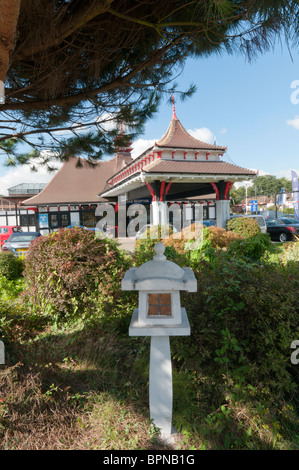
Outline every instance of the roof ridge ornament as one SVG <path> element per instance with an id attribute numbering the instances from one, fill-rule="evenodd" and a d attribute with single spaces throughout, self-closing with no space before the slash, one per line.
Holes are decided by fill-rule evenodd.
<path id="1" fill-rule="evenodd" d="M 172 92 L 172 96 L 173 110 L 173 114 L 172 119 L 174 119 L 172 120 L 177 119 L 175 108 L 175 102 L 174 95 Z"/>

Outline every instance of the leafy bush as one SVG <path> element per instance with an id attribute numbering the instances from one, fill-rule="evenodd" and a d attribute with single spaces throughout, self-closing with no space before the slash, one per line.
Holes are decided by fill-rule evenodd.
<path id="1" fill-rule="evenodd" d="M 291 428 L 296 419 L 296 412 L 292 412 L 298 398 L 297 386 L 299 369 L 291 363 L 291 342 L 299 337 L 298 320 L 298 301 L 299 279 L 293 272 L 292 263 L 271 263 L 266 255 L 272 251 L 272 245 L 268 235 L 260 234 L 247 238 L 239 236 L 229 243 L 224 232 L 214 230 L 217 248 L 212 246 L 211 232 L 209 227 L 204 233 L 202 242 L 184 258 L 176 258 L 176 248 L 184 255 L 183 246 L 191 246 L 192 241 L 168 239 L 162 242 L 174 251 L 172 260 L 182 259 L 184 264 L 192 267 L 198 282 L 198 290 L 195 294 L 181 293 L 182 305 L 186 308 L 191 328 L 191 337 L 172 337 L 171 343 L 174 372 L 174 425 L 191 435 L 195 430 L 202 439 L 216 442 L 222 448 L 266 448 L 279 447 L 282 434 L 288 438 L 292 433 Z M 153 246 L 141 243 L 144 260 L 151 258 Z M 223 235 L 227 245 L 221 242 Z M 261 258 L 264 263 L 257 263 Z"/>
<path id="2" fill-rule="evenodd" d="M 44 315 L 50 315 L 57 323 L 69 320 L 91 318 L 105 314 L 107 317 L 115 311 L 121 299 L 121 280 L 130 263 L 129 259 L 114 240 L 96 238 L 92 232 L 76 227 L 69 229 L 61 230 L 39 238 L 29 251 L 25 261 L 24 279 L 26 287 L 24 297 L 32 309 Z"/>
<path id="3" fill-rule="evenodd" d="M 180 264 L 180 256 L 184 251 L 184 244 L 186 240 L 182 237 L 179 239 L 175 239 L 179 234 L 173 234 L 171 229 L 164 232 L 162 226 L 162 231 L 160 226 L 152 227 L 148 229 L 145 237 L 137 240 L 135 244 L 133 259 L 135 265 L 139 266 L 144 263 L 153 258 L 155 254 L 154 248 L 156 244 L 162 241 L 166 247 L 165 254 L 167 258 Z"/>
<path id="4" fill-rule="evenodd" d="M 24 266 L 23 264 L 23 260 L 21 258 L 17 258 L 13 253 L 3 251 L 5 252 L 0 252 L 0 275 L 4 275 L 7 279 L 11 280 L 19 278 L 22 274 Z"/>
<path id="5" fill-rule="evenodd" d="M 261 233 L 260 228 L 257 222 L 254 218 L 242 217 L 236 217 L 227 221 L 226 226 L 227 230 L 232 231 L 238 234 L 247 238 L 258 234 Z"/>
<path id="6" fill-rule="evenodd" d="M 208 237 L 211 241 L 211 244 L 213 248 L 219 249 L 228 248 L 232 242 L 242 239 L 242 237 L 240 234 L 230 230 L 226 230 L 226 229 L 219 227 L 213 226 L 208 228 Z"/>
<path id="7" fill-rule="evenodd" d="M 298 301 L 299 277 L 290 276 L 288 268 L 271 264 L 252 264 L 236 259 L 229 259 L 225 256 L 219 256 L 213 264 L 201 261 L 194 270 L 198 283 L 198 291 L 194 294 L 183 294 L 183 304 L 186 308 L 191 326 L 191 337 L 173 341 L 175 353 L 179 359 L 184 361 L 186 367 L 205 375 L 218 384 L 219 400 L 232 392 L 234 399 L 243 399 L 249 385 L 255 389 L 254 399 L 267 398 L 269 405 L 277 400 L 280 404 L 294 393 L 297 386 L 299 370 L 291 364 L 290 357 L 291 352 L 290 347 L 291 342 L 299 337 L 298 318 Z"/>
<path id="8" fill-rule="evenodd" d="M 259 233 L 259 234 L 246 238 L 233 241 L 230 245 L 228 250 L 228 254 L 237 258 L 242 259 L 256 261 L 260 260 L 268 252 L 272 252 L 272 248 L 273 246 L 269 234 L 265 234 Z"/>

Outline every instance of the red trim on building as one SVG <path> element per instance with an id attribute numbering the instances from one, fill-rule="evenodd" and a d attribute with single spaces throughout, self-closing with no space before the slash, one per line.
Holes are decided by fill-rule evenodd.
<path id="1" fill-rule="evenodd" d="M 228 194 L 232 187 L 234 183 L 232 182 L 227 182 L 225 186 L 225 188 L 224 199 L 227 200 L 227 198 Z"/>
<path id="2" fill-rule="evenodd" d="M 210 153 L 206 153 L 206 160 L 208 160 L 208 155 L 209 157 Z"/>
<path id="3" fill-rule="evenodd" d="M 160 201 L 164 201 L 165 197 L 164 199 L 164 193 L 165 181 L 163 181 L 161 182 L 160 191 Z"/>
<path id="4" fill-rule="evenodd" d="M 154 191 L 152 187 L 149 183 L 145 182 L 146 185 L 148 189 L 149 190 L 152 197 L 152 201 L 155 201 L 155 195 Z"/>
<path id="5" fill-rule="evenodd" d="M 172 182 L 171 182 L 169 183 L 168 184 L 166 187 L 165 194 L 166 196 L 172 184 Z"/>
<path id="6" fill-rule="evenodd" d="M 210 183 L 215 191 L 216 195 L 216 199 L 219 200 L 219 190 L 216 184 L 217 183 Z"/>

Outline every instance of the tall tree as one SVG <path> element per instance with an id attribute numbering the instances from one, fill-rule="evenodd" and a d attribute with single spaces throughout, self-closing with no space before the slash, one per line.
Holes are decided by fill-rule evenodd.
<path id="1" fill-rule="evenodd" d="M 0 0 L 0 80 L 3 84 L 10 66 L 11 52 L 14 50 L 16 42 L 16 33 L 18 21 L 20 10 L 20 6 L 21 0 Z"/>
<path id="2" fill-rule="evenodd" d="M 34 150 L 21 158 L 25 162 L 44 148 L 59 149 L 61 158 L 66 158 L 77 149 L 88 157 L 100 158 L 103 151 L 112 151 L 116 130 L 107 125 L 113 121 L 127 123 L 131 132 L 140 132 L 145 121 L 156 111 L 161 93 L 174 91 L 176 87 L 173 80 L 188 56 L 202 57 L 217 52 L 244 52 L 249 58 L 271 46 L 276 38 L 283 34 L 294 41 L 298 40 L 298 0 L 176 0 L 31 0 L 0 0 L 0 16 L 10 32 L 7 44 L 3 28 L 0 43 L 0 58 L 4 56 L 2 78 L 6 77 L 6 101 L 0 107 L 0 143 L 9 138 L 28 145 Z M 2 145 L 12 155 L 18 156 L 17 145 Z M 192 93 L 192 86 L 186 93 Z"/>

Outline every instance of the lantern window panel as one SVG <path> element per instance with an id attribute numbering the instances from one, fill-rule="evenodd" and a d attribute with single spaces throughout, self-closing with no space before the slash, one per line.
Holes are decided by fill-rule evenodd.
<path id="1" fill-rule="evenodd" d="M 149 317 L 156 316 L 172 316 L 172 309 L 171 294 L 166 293 L 160 294 L 162 293 L 150 293 L 152 294 L 148 294 L 148 315 Z"/>

